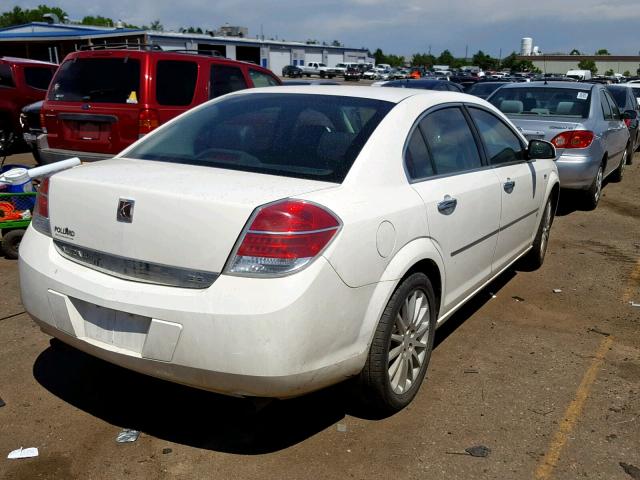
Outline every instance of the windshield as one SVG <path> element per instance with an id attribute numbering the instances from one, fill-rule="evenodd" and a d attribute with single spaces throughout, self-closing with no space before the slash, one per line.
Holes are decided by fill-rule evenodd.
<path id="1" fill-rule="evenodd" d="M 140 96 L 140 61 L 127 57 L 119 58 L 77 58 L 66 61 L 62 64 L 53 80 L 47 99 L 51 100 L 102 103 L 138 103 Z"/>
<path id="2" fill-rule="evenodd" d="M 636 97 L 638 103 L 640 106 L 640 86 L 636 87 L 632 87 L 632 89 L 634 97 Z"/>
<path id="3" fill-rule="evenodd" d="M 326 95 L 292 94 L 264 94 L 232 96 L 204 106 L 145 139 L 125 155 L 130 158 L 189 164 L 341 183 L 364 145 L 381 120 L 394 105 L 390 102 L 361 98 Z"/>
<path id="4" fill-rule="evenodd" d="M 575 89 L 551 87 L 522 87 L 518 88 L 502 88 L 489 98 L 490 102 L 504 113 L 510 115 L 565 116 L 587 118 L 590 110 L 590 91 Z"/>
<path id="5" fill-rule="evenodd" d="M 608 87 L 607 89 L 614 99 L 617 105 L 621 110 L 625 109 L 627 98 L 627 87 Z"/>

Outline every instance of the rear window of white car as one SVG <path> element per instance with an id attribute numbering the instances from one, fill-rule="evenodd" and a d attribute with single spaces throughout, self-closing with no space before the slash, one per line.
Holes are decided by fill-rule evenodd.
<path id="1" fill-rule="evenodd" d="M 361 150 L 382 119 L 393 107 L 392 103 L 378 100 L 343 96 L 298 94 L 260 94 L 231 96 L 198 109 L 143 140 L 125 155 L 130 158 L 189 164 L 341 183 Z"/>
<path id="2" fill-rule="evenodd" d="M 584 90 L 572 88 L 550 87 L 528 87 L 502 88 L 497 91 L 487 100 L 507 115 L 528 115 L 574 117 L 587 118 L 589 114 L 591 98 L 590 90 Z"/>

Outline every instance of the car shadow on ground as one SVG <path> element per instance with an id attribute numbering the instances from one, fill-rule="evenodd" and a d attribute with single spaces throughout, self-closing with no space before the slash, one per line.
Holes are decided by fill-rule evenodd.
<path id="1" fill-rule="evenodd" d="M 40 354 L 33 367 L 34 376 L 41 385 L 60 399 L 89 414 L 117 427 L 134 429 L 163 440 L 194 447 L 236 454 L 262 454 L 278 451 L 304 441 L 349 415 L 360 418 L 377 419 L 350 400 L 348 382 L 295 399 L 278 401 L 239 399 L 216 394 L 157 379 L 122 368 L 93 357 L 52 339 L 49 347 Z M 490 292 L 496 293 L 517 274 L 510 270 L 500 276 L 451 317 L 437 332 L 435 343 L 437 347 L 492 297 Z M 422 388 L 429 388 L 427 379 Z"/>
<path id="2" fill-rule="evenodd" d="M 585 206 L 585 201 L 586 191 L 580 190 L 576 190 L 562 189 L 560 193 L 560 200 L 556 212 L 556 216 L 561 217 L 568 215 L 577 211 L 589 211 Z M 603 183 L 602 192 L 602 196 L 606 198 L 606 188 L 609 182 L 606 178 Z"/>

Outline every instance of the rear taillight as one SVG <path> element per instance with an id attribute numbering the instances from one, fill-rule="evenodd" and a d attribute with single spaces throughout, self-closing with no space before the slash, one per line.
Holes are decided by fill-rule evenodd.
<path id="1" fill-rule="evenodd" d="M 33 214 L 32 223 L 35 229 L 48 236 L 51 236 L 51 231 L 49 217 L 49 187 L 50 179 L 49 177 L 45 177 L 40 184 L 36 198 L 36 202 Z"/>
<path id="2" fill-rule="evenodd" d="M 39 114 L 40 124 L 41 129 L 46 132 L 45 115 L 43 111 L 41 110 Z"/>
<path id="3" fill-rule="evenodd" d="M 286 200 L 261 207 L 253 214 L 226 268 L 226 273 L 253 276 L 274 276 L 290 274 L 301 269 L 313 261 L 326 247 L 334 237 L 340 228 L 341 222 L 333 213 L 318 205 L 298 200 Z"/>
<path id="4" fill-rule="evenodd" d="M 631 128 L 632 120 L 628 118 L 627 118 L 625 119 L 624 120 L 625 124 L 627 128 Z"/>
<path id="5" fill-rule="evenodd" d="M 139 136 L 145 135 L 153 130 L 159 126 L 159 121 L 158 116 L 156 111 L 152 109 L 144 109 L 140 111 L 139 118 Z"/>
<path id="6" fill-rule="evenodd" d="M 594 132 L 583 130 L 576 130 L 574 131 L 568 131 L 561 133 L 552 139 L 551 142 L 556 148 L 569 149 L 586 148 L 590 146 L 594 138 Z"/>

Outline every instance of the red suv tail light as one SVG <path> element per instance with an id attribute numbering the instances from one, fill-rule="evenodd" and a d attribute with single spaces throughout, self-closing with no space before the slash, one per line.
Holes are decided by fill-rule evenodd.
<path id="1" fill-rule="evenodd" d="M 300 200 L 286 200 L 260 207 L 251 217 L 226 268 L 226 273 L 251 276 L 277 276 L 289 274 L 299 270 L 313 261 L 327 246 L 341 227 L 341 222 L 333 213 L 320 206 Z"/>
<path id="2" fill-rule="evenodd" d="M 48 236 L 51 236 L 51 231 L 49 217 L 49 203 L 48 199 L 49 195 L 49 187 L 50 179 L 49 177 L 45 177 L 40 184 L 36 198 L 36 202 L 33 214 L 32 224 L 36 230 Z"/>
<path id="3" fill-rule="evenodd" d="M 156 111 L 152 109 L 142 109 L 139 114 L 139 136 L 145 135 L 153 130 L 159 126 L 159 121 L 158 116 Z"/>
<path id="4" fill-rule="evenodd" d="M 632 120 L 628 118 L 625 118 L 624 121 L 627 128 L 631 128 Z"/>
<path id="5" fill-rule="evenodd" d="M 580 130 L 573 131 L 567 131 L 559 134 L 550 141 L 557 148 L 567 149 L 586 148 L 590 146 L 594 138 L 594 134 L 592 131 Z"/>

